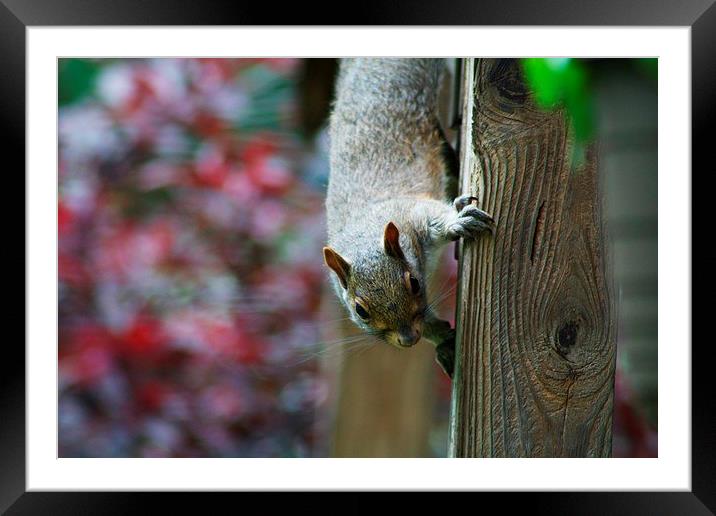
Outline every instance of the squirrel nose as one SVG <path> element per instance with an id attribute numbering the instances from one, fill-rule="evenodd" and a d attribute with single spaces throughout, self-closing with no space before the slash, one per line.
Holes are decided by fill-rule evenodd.
<path id="1" fill-rule="evenodd" d="M 421 332 L 419 330 L 412 328 L 404 328 L 399 330 L 399 334 L 398 338 L 401 346 L 406 347 L 410 347 L 416 344 L 419 340 L 421 336 Z"/>

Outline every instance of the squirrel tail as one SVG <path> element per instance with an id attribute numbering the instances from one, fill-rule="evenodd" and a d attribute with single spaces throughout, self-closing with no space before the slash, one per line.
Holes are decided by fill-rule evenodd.
<path id="1" fill-rule="evenodd" d="M 351 97 L 351 103 L 367 98 L 380 99 L 384 102 L 393 96 L 398 97 L 408 95 L 412 102 L 423 102 L 426 109 L 433 110 L 437 107 L 438 94 L 445 70 L 445 59 L 423 58 L 346 58 L 340 60 L 338 76 L 336 82 L 337 102 L 341 101 L 340 94 Z"/>

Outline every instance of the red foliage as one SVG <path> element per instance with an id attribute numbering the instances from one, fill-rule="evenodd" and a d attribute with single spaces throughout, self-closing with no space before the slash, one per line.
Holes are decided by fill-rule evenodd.
<path id="1" fill-rule="evenodd" d="M 131 360 L 135 359 L 151 357 L 156 357 L 161 350 L 166 346 L 166 336 L 162 330 L 160 322 L 146 315 L 138 314 L 130 326 L 117 337 L 117 350 L 118 354 Z"/>
<path id="2" fill-rule="evenodd" d="M 63 202 L 58 202 L 58 233 L 62 235 L 71 230 L 74 219 L 74 215 L 70 209 Z"/>
<path id="3" fill-rule="evenodd" d="M 304 454 L 313 435 L 311 419 L 291 417 L 276 404 L 280 392 L 289 392 L 305 406 L 316 404 L 316 392 L 295 378 L 315 374 L 315 364 L 274 365 L 294 324 L 303 324 L 318 339 L 317 317 L 322 276 L 321 261 L 283 253 L 282 246 L 305 240 L 302 227 L 322 225 L 322 198 L 297 180 L 296 157 L 301 148 L 291 120 L 284 115 L 293 111 L 294 95 L 279 96 L 269 108 L 262 88 L 293 89 L 296 60 L 162 59 L 106 62 L 92 97 L 60 110 L 60 196 L 58 207 L 60 306 L 60 456 L 234 456 Z M 262 96 L 262 114 L 281 125 L 270 127 L 262 120 L 246 120 L 253 94 Z M 243 124 L 263 126 L 257 131 L 241 132 L 234 128 Z M 305 200 L 300 204 L 287 202 L 296 195 Z"/>

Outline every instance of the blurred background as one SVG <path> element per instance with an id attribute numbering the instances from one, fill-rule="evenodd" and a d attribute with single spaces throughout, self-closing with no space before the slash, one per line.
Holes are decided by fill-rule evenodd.
<path id="1" fill-rule="evenodd" d="M 58 60 L 59 141 L 58 226 L 59 303 L 59 456 L 64 457 L 256 457 L 399 456 L 438 457 L 446 455 L 450 383 L 433 361 L 432 346 L 423 342 L 409 352 L 392 349 L 355 332 L 330 291 L 320 249 L 324 244 L 323 200 L 328 177 L 326 124 L 337 61 L 330 59 L 62 59 Z M 618 294 L 619 320 L 614 446 L 616 457 L 656 456 L 657 401 L 656 392 L 656 282 L 657 100 L 655 60 L 525 60 L 526 76 L 545 109 L 566 104 L 580 138 L 599 137 Z M 450 248 L 432 287 L 436 295 L 445 295 L 439 312 L 452 321 L 456 264 Z"/>

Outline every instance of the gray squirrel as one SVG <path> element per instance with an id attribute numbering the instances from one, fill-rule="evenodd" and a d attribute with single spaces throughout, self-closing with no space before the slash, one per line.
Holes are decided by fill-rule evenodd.
<path id="1" fill-rule="evenodd" d="M 331 270 L 334 289 L 353 320 L 360 328 L 399 348 L 412 347 L 424 336 L 436 346 L 436 359 L 448 376 L 453 377 L 455 333 L 448 322 L 438 319 L 429 307 L 426 288 L 441 247 L 460 238 L 473 239 L 484 230 L 492 231 L 494 222 L 489 215 L 474 205 L 475 197 L 462 195 L 450 203 L 446 198 L 446 172 L 458 162 L 445 138 L 438 119 L 438 96 L 445 65 L 443 59 L 401 59 L 362 58 L 341 60 L 329 128 L 330 154 L 330 173 L 326 203 L 328 244 L 323 250 L 325 263 Z"/>

